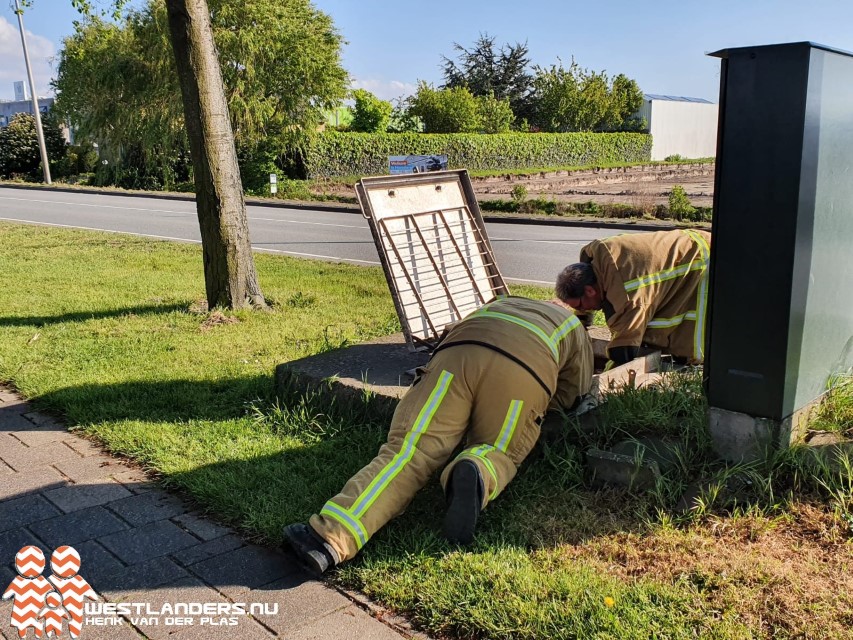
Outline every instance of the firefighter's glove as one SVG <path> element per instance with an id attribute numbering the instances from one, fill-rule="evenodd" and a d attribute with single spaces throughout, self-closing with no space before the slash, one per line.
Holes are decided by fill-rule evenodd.
<path id="1" fill-rule="evenodd" d="M 585 394 L 580 400 L 577 406 L 571 413 L 576 416 L 582 415 L 595 408 L 598 404 L 597 399 L 591 394 Z"/>

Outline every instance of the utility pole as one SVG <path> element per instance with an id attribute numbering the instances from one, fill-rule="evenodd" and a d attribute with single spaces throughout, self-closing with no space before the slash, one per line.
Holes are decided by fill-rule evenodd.
<path id="1" fill-rule="evenodd" d="M 34 112 L 34 116 L 43 170 L 45 184 L 52 184 L 46 148 L 38 102 L 38 97 L 35 88 L 34 80 L 30 64 L 22 16 L 23 12 L 19 5 L 19 0 L 15 0 L 15 9 L 18 19 L 24 55 Z"/>

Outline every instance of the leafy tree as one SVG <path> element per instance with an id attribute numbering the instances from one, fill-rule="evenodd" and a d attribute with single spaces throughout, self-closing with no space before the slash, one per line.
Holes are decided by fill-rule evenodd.
<path id="1" fill-rule="evenodd" d="M 513 113 L 519 120 L 529 116 L 530 107 L 529 98 L 532 88 L 532 75 L 527 71 L 530 63 L 527 43 L 505 44 L 496 50 L 495 37 L 482 33 L 470 50 L 455 42 L 454 49 L 458 53 L 456 61 L 443 56 L 445 88 L 451 89 L 465 87 L 475 96 L 484 96 L 492 95 L 499 100 L 508 100 Z"/>
<path id="2" fill-rule="evenodd" d="M 339 62 L 341 40 L 329 17 L 313 8 L 308 0 L 165 0 L 165 12 L 155 0 L 128 19 L 129 33 L 97 34 L 101 54 L 110 54 L 107 38 L 120 45 L 130 38 L 130 53 L 108 63 L 95 54 L 84 63 L 97 72 L 101 61 L 106 68 L 125 70 L 118 75 L 100 74 L 85 81 L 109 92 L 119 120 L 134 120 L 124 130 L 142 130 L 149 140 L 174 141 L 185 130 L 192 158 L 208 305 L 238 308 L 248 305 L 265 306 L 252 256 L 235 142 L 275 138 L 299 142 L 314 131 L 324 109 L 334 105 L 344 96 L 347 77 Z M 103 136 L 115 124 L 109 118 L 99 123 L 93 112 L 80 118 Z M 176 87 L 180 87 L 183 121 L 175 117 Z M 71 0 L 86 15 L 92 16 L 90 0 Z M 111 0 L 118 11 L 128 0 Z M 73 82 L 66 82 L 60 90 L 74 90 Z M 87 101 L 81 97 L 75 103 L 83 110 Z M 125 103 L 135 108 L 128 114 Z"/>
<path id="3" fill-rule="evenodd" d="M 416 94 L 409 99 L 409 114 L 421 118 L 426 133 L 463 133 L 480 131 L 481 119 L 478 101 L 467 88 L 461 87 L 437 90 L 425 82 L 420 81 Z"/>
<path id="4" fill-rule="evenodd" d="M 481 124 L 481 130 L 485 133 L 501 133 L 508 132 L 514 119 L 514 116 L 508 100 L 500 100 L 496 98 L 490 93 L 489 95 L 481 96 L 477 98 Z"/>
<path id="5" fill-rule="evenodd" d="M 411 113 L 411 98 L 407 99 L 401 97 L 396 100 L 392 111 L 387 129 L 391 133 L 406 133 L 410 132 L 415 133 L 421 132 L 423 128 L 423 124 L 420 118 Z"/>
<path id="6" fill-rule="evenodd" d="M 110 160 L 127 162 L 127 154 L 118 159 L 117 150 L 139 147 L 132 155 L 141 162 L 140 170 L 156 175 L 165 186 L 182 177 L 174 174 L 188 147 L 165 7 L 161 1 L 150 1 L 146 6 L 127 15 L 118 25 L 93 18 L 79 25 L 75 35 L 67 39 L 59 58 L 58 75 L 54 85 L 59 95 L 57 108 L 73 121 L 80 135 L 98 141 Z M 275 2 L 268 0 L 211 0 L 214 37 L 222 68 L 234 136 L 240 159 L 257 158 L 255 147 L 260 143 L 272 148 L 297 147 L 323 120 L 323 112 L 345 96 L 347 76 L 339 61 L 339 39 L 326 15 L 315 13 L 306 0 Z M 117 99 L 124 105 L 121 110 L 114 109 Z"/>
<path id="7" fill-rule="evenodd" d="M 610 90 L 609 103 L 604 126 L 605 130 L 616 131 L 636 131 L 644 129 L 647 125 L 640 119 L 633 116 L 643 104 L 644 99 L 643 94 L 635 80 L 629 78 L 623 74 L 619 74 L 613 80 Z"/>
<path id="8" fill-rule="evenodd" d="M 40 174 L 41 161 L 34 115 L 27 113 L 18 113 L 13 116 L 6 127 L 0 129 L 0 177 L 11 177 L 16 174 L 28 176 Z M 64 158 L 66 144 L 61 131 L 54 118 L 44 117 L 42 121 L 48 160 L 52 168 Z"/>
<path id="9" fill-rule="evenodd" d="M 630 123 L 631 114 L 642 104 L 642 95 L 636 82 L 621 74 L 611 82 L 605 72 L 597 72 L 582 68 L 573 60 L 567 69 L 560 62 L 548 68 L 535 67 L 533 102 L 534 108 L 533 123 L 542 130 L 552 132 L 591 131 L 610 131 L 619 130 Z"/>
<path id="10" fill-rule="evenodd" d="M 363 89 L 357 89 L 351 93 L 355 101 L 353 116 L 353 120 L 349 127 L 354 131 L 371 133 L 386 131 L 389 123 L 393 108 L 391 103 L 380 99 L 371 93 Z"/>

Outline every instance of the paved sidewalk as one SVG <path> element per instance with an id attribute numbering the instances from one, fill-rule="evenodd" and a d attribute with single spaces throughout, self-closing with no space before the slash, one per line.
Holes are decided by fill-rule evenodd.
<path id="1" fill-rule="evenodd" d="M 40 546 L 47 559 L 46 578 L 50 573 L 50 553 L 59 546 L 71 545 L 80 553 L 80 574 L 105 601 L 115 603 L 146 603 L 153 613 L 90 616 L 80 636 L 82 640 L 160 638 L 183 640 L 234 637 L 249 640 L 279 637 L 297 639 L 349 638 L 391 640 L 414 635 L 399 618 L 386 618 L 397 630 L 372 616 L 346 596 L 309 577 L 289 553 L 248 544 L 230 530 L 193 513 L 183 502 L 156 487 L 143 473 L 110 456 L 48 416 L 36 412 L 17 395 L 0 386 L 0 590 L 4 591 L 16 575 L 14 564 L 15 554 L 26 545 Z M 162 607 L 180 603 L 216 603 L 223 614 L 173 615 Z M 267 608 L 251 616 L 234 615 L 237 626 L 214 624 L 233 616 L 228 603 L 263 603 Z M 16 638 L 16 631 L 8 625 L 13 603 L 0 602 L 0 637 Z M 192 619 L 192 625 L 168 624 L 172 617 Z M 117 626 L 94 626 L 94 620 L 120 622 Z M 157 625 L 143 623 L 143 618 L 157 618 Z"/>

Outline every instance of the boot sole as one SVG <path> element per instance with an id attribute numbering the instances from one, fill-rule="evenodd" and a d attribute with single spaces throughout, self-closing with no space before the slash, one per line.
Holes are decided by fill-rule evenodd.
<path id="1" fill-rule="evenodd" d="M 295 525 L 288 525 L 283 528 L 283 534 L 288 544 L 300 562 L 315 575 L 320 576 L 324 574 L 330 567 L 329 563 L 323 558 L 321 553 L 307 545 L 303 539 L 303 535 L 299 528 Z"/>
<path id="2" fill-rule="evenodd" d="M 445 537 L 449 542 L 465 545 L 472 544 L 480 509 L 480 485 L 482 481 L 478 470 L 474 462 L 464 461 L 457 464 L 452 473 L 450 481 L 450 492 L 451 496 L 446 512 L 443 531 Z"/>

